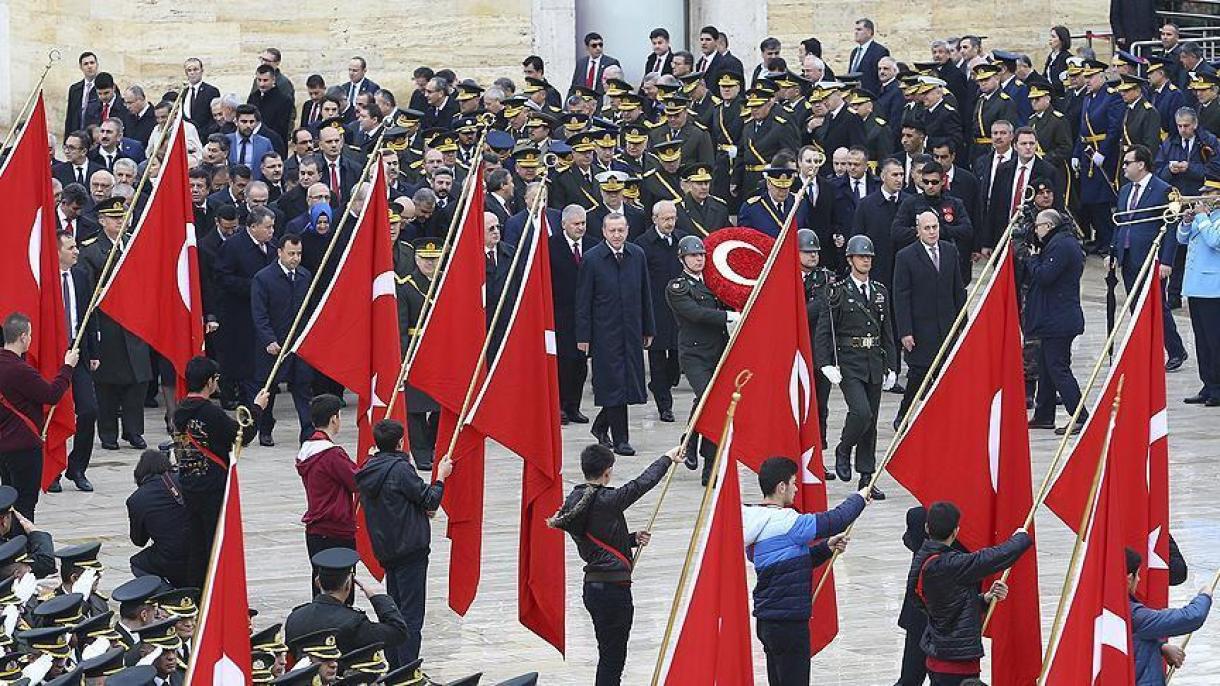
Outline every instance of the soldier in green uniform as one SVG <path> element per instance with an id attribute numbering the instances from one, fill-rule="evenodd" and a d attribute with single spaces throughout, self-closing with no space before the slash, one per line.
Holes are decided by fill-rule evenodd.
<path id="1" fill-rule="evenodd" d="M 764 170 L 768 168 L 773 157 L 782 149 L 797 150 L 799 146 L 799 137 L 796 129 L 786 117 L 776 112 L 772 93 L 762 88 L 756 87 L 748 91 L 745 104 L 750 116 L 743 122 L 740 137 L 736 144 L 737 152 L 732 174 L 731 192 L 739 198 L 748 198 L 756 194 L 760 187 Z"/>
<path id="2" fill-rule="evenodd" d="M 636 176 L 641 176 L 656 166 L 657 162 L 656 155 L 647 150 L 649 138 L 649 128 L 643 124 L 635 123 L 622 126 L 620 130 L 623 146 L 622 150 L 618 157 L 614 168 L 627 172 Z"/>
<path id="3" fill-rule="evenodd" d="M 681 140 L 683 144 L 681 150 L 683 160 L 689 163 L 699 162 L 709 164 L 714 161 L 714 150 L 711 138 L 704 125 L 691 115 L 689 110 L 690 100 L 685 95 L 675 94 L 668 98 L 665 105 L 665 121 L 650 130 L 650 141 L 654 144 L 665 141 Z"/>
<path id="4" fill-rule="evenodd" d="M 881 284 L 869 278 L 874 254 L 873 242 L 866 235 L 852 236 L 845 247 L 850 269 L 849 276 L 829 286 L 825 307 L 818 319 L 815 340 L 815 358 L 822 365 L 820 369 L 829 381 L 840 386 L 848 411 L 839 442 L 835 450 L 835 470 L 839 480 L 850 481 L 852 477 L 852 454 L 854 449 L 856 471 L 860 474 L 860 488 L 867 486 L 875 469 L 876 430 L 881 392 L 893 386 L 896 381 L 896 352 L 892 328 L 888 320 L 890 307 L 888 290 Z M 886 496 L 874 487 L 873 498 L 882 501 Z"/>
<path id="5" fill-rule="evenodd" d="M 727 203 L 721 198 L 711 195 L 710 191 L 713 179 L 712 166 L 705 164 L 689 164 L 683 170 L 682 175 L 686 189 L 678 206 L 678 228 L 690 235 L 704 237 L 716 230 L 727 226 L 729 221 L 729 212 Z"/>
<path id="6" fill-rule="evenodd" d="M 570 137 L 565 141 L 572 151 L 573 164 L 554 176 L 547 204 L 554 209 L 561 209 L 571 204 L 577 204 L 590 211 L 600 206 L 600 195 L 594 179 L 593 161 L 595 144 L 595 134 L 584 132 Z"/>
<path id="7" fill-rule="evenodd" d="M 972 70 L 972 75 L 978 86 L 980 93 L 975 102 L 969 137 L 971 143 L 969 161 L 991 153 L 991 127 L 996 120 L 1004 120 L 1015 123 L 1017 119 L 1017 107 L 1009 95 L 1000 89 L 999 75 L 1003 69 L 997 64 L 983 63 L 975 66 Z"/>
<path id="8" fill-rule="evenodd" d="M 692 414 L 710 381 L 729 339 L 728 327 L 740 320 L 740 313 L 730 311 L 715 297 L 705 283 L 702 275 L 706 262 L 706 252 L 702 240 L 696 236 L 684 236 L 678 243 L 678 255 L 684 272 L 670 281 L 664 293 L 678 328 L 678 350 L 680 367 L 690 383 L 694 394 Z M 715 455 L 715 446 L 712 442 L 695 436 L 686 446 L 685 465 L 693 471 L 698 465 L 698 453 L 704 456 L 702 483 L 707 484 Z M 695 446 L 697 442 L 701 444 L 697 455 Z"/>
<path id="9" fill-rule="evenodd" d="M 1030 79 L 1029 83 L 1030 91 L 1029 96 L 1033 112 L 1030 117 L 1029 125 L 1034 129 L 1038 145 L 1038 151 L 1049 164 L 1070 180 L 1070 161 L 1073 145 L 1071 125 L 1063 113 L 1053 108 L 1052 92 L 1050 83 L 1043 80 Z"/>
<path id="10" fill-rule="evenodd" d="M 800 228 L 797 235 L 798 247 L 800 254 L 802 277 L 808 313 L 811 342 L 815 340 L 818 323 L 826 306 L 826 298 L 827 290 L 834 280 L 834 274 L 830 270 L 820 266 L 820 240 L 813 229 Z M 820 368 L 815 372 L 815 388 L 818 405 L 818 412 L 821 446 L 824 451 L 827 446 L 827 427 L 829 394 L 832 385 L 820 369 L 821 365 L 815 365 Z M 823 469 L 826 481 L 834 480 L 836 476 L 833 471 Z"/>
<path id="11" fill-rule="evenodd" d="M 710 132 L 712 124 L 712 113 L 716 105 L 716 99 L 709 91 L 702 72 L 693 72 L 679 77 L 682 84 L 682 94 L 691 100 L 689 107 L 697 121 L 702 125 L 704 129 Z"/>
<path id="12" fill-rule="evenodd" d="M 877 96 L 866 89 L 856 88 L 850 94 L 846 101 L 848 109 L 862 119 L 865 136 L 865 147 L 868 151 L 870 172 L 876 173 L 880 163 L 893 152 L 894 144 L 893 131 L 888 121 L 879 117 L 874 113 L 874 104 Z"/>
<path id="13" fill-rule="evenodd" d="M 1195 72 L 1188 87 L 1198 102 L 1197 109 L 1199 125 L 1205 130 L 1220 137 L 1220 76 Z"/>
<path id="14" fill-rule="evenodd" d="M 1124 74 L 1119 84 L 1114 87 L 1126 105 L 1122 122 L 1122 154 L 1135 145 L 1143 145 L 1154 151 L 1159 149 L 1161 142 L 1161 123 L 1160 114 L 1144 95 L 1144 88 L 1148 83 L 1146 79 L 1134 75 Z"/>
<path id="15" fill-rule="evenodd" d="M 737 143 L 741 136 L 743 123 L 740 93 L 742 81 L 741 75 L 731 72 L 724 72 L 717 78 L 718 96 L 713 96 L 713 108 L 710 115 L 711 124 L 709 126 L 715 148 L 715 156 L 712 191 L 713 194 L 726 200 L 730 207 L 730 213 L 736 213 L 737 201 L 730 191 L 730 179 L 734 161 L 738 153 Z"/>
<path id="16" fill-rule="evenodd" d="M 642 201 L 645 209 L 650 213 L 652 207 L 657 201 L 664 200 L 680 201 L 682 196 L 681 183 L 679 172 L 682 166 L 684 141 L 679 139 L 653 143 L 652 149 L 658 160 L 659 165 L 645 172 L 642 177 Z"/>
<path id="17" fill-rule="evenodd" d="M 442 253 L 442 245 L 438 239 L 424 237 L 413 240 L 415 267 L 408 275 L 396 278 L 396 290 L 402 352 L 405 356 L 423 323 L 421 317 L 428 291 Z M 408 412 L 408 433 L 412 458 L 420 471 L 431 470 L 434 454 L 434 448 L 439 421 L 440 406 L 433 398 L 406 383 L 405 389 Z"/>

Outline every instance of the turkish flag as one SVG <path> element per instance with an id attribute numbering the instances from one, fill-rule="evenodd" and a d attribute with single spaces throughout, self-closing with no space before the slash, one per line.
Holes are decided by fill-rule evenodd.
<path id="1" fill-rule="evenodd" d="M 190 192 L 183 126 L 179 117 L 170 130 L 164 161 L 159 176 L 151 181 L 151 190 L 144 213 L 118 259 L 99 301 L 99 307 L 125 329 L 141 339 L 169 361 L 176 371 L 176 396 L 183 397 L 186 391 L 184 375 L 187 362 L 203 351 L 204 333 L 192 198 Z"/>
<path id="2" fill-rule="evenodd" d="M 677 637 L 663 663 L 660 683 L 668 685 L 699 684 L 732 684 L 736 686 L 750 686 L 754 683 L 749 604 L 745 563 L 741 497 L 737 460 L 731 457 L 732 427 L 729 439 L 723 447 L 712 500 L 711 521 L 700 531 L 690 599 L 675 629 Z"/>
<path id="3" fill-rule="evenodd" d="M 387 416 L 405 423 L 405 404 L 400 393 L 393 409 L 386 406 L 398 377 L 401 364 L 401 355 L 386 183 L 381 165 L 374 164 L 371 173 L 371 189 L 335 270 L 335 274 L 291 349 L 302 360 L 358 395 L 357 417 L 358 435 L 356 462 L 361 465 L 367 460 L 373 446 L 372 426 Z M 379 578 L 384 574 L 374 556 L 362 513 L 357 519 L 357 547 L 366 566 Z"/>
<path id="4" fill-rule="evenodd" d="M 980 301 L 923 402 L 916 411 L 886 470 L 926 507 L 941 499 L 954 502 L 962 511 L 960 541 L 971 552 L 1003 542 L 1024 523 L 1032 504 L 1031 468 L 1025 399 L 1021 336 L 1011 254 L 1006 248 L 992 277 L 981 294 Z M 1007 599 L 997 605 L 987 630 L 992 640 L 992 680 L 998 686 L 1027 686 L 1037 679 L 1042 651 L 1035 550 L 1029 550 L 1012 568 Z"/>
<path id="5" fill-rule="evenodd" d="M 791 457 L 798 462 L 800 487 L 795 507 L 802 512 L 821 512 L 827 509 L 813 376 L 814 365 L 795 228 L 791 225 L 781 234 L 721 361 L 721 365 L 705 393 L 704 404 L 694 429 L 708 440 L 718 440 L 738 374 L 745 369 L 753 373 L 753 380 L 742 390 L 742 401 L 737 411 L 733 441 L 734 457 L 756 472 L 766 458 L 777 455 Z M 811 648 L 816 653 L 829 644 L 838 633 L 837 608 L 832 577 L 815 600 L 810 624 Z M 824 574 L 822 565 L 812 572 L 815 586 Z"/>
<path id="6" fill-rule="evenodd" d="M 524 260 L 524 278 L 515 297 L 499 352 L 488 371 L 485 382 L 469 413 L 468 421 L 479 433 L 503 445 L 524 459 L 518 566 L 518 607 L 520 622 L 561 651 L 565 650 L 565 552 L 563 531 L 546 526 L 546 518 L 559 509 L 563 501 L 562 446 L 559 425 L 560 408 L 557 371 L 555 330 L 545 214 L 539 213 L 543 225 L 528 230 L 519 260 Z"/>
<path id="7" fill-rule="evenodd" d="M 442 408 L 437 440 L 437 463 L 447 450 L 468 390 L 478 367 L 480 376 L 485 373 L 480 361 L 486 330 L 484 303 L 485 280 L 483 170 L 481 164 L 476 171 L 462 219 L 456 227 L 446 265 L 436 284 L 433 303 L 420 327 L 420 339 L 408 368 L 407 378 L 410 384 L 435 399 Z M 484 439 L 472 428 L 463 425 L 452 457 L 454 471 L 446 481 L 442 503 L 448 517 L 447 536 L 451 541 L 449 573 L 449 605 L 460 615 L 464 615 L 475 597 L 481 573 L 481 549 L 484 481 Z"/>
<path id="8" fill-rule="evenodd" d="M 1124 520 L 1125 546 L 1141 552 L 1143 559 L 1137 595 L 1151 608 L 1166 608 L 1168 600 L 1169 511 L 1167 423 L 1161 285 L 1158 271 L 1153 269 L 1138 297 L 1136 308 L 1117 350 L 1115 361 L 1090 417 L 1045 502 L 1072 530 L 1078 530 L 1088 499 L 1096 458 L 1105 439 L 1107 426 L 1105 409 L 1113 405 L 1120 379 L 1125 379 L 1125 390 L 1117 412 L 1113 438 L 1110 448 L 1112 467 L 1109 477 L 1122 492 L 1120 514 Z"/>
<path id="9" fill-rule="evenodd" d="M 240 686 L 251 682 L 251 656 L 246 573 L 237 461 L 228 468 L 224 503 L 212 548 L 212 557 L 200 604 L 199 624 L 194 637 L 192 652 L 185 681 L 186 686 Z"/>
<path id="10" fill-rule="evenodd" d="M 44 101 L 40 93 L 29 116 L 18 134 L 0 170 L 0 197 L 7 205 L 0 221 L 0 241 L 10 249 L 0 251 L 0 319 L 16 311 L 30 317 L 33 343 L 25 358 L 46 379 L 52 379 L 62 367 L 64 354 L 72 342 L 66 318 L 59 271 L 56 207 L 52 189 L 47 146 L 48 136 Z M 43 452 L 42 487 L 47 488 L 67 466 L 67 440 L 76 432 L 73 396 L 67 391 L 58 403 L 49 426 Z"/>
<path id="11" fill-rule="evenodd" d="M 1043 686 L 1076 686 L 1097 684 L 1103 686 L 1134 686 L 1134 655 L 1132 647 L 1125 554 L 1128 520 L 1122 511 L 1129 505 L 1123 500 L 1127 493 L 1118 463 L 1123 457 L 1112 449 L 1117 448 L 1119 417 L 1103 412 L 1103 428 L 1113 428 L 1108 450 L 1091 460 L 1090 489 L 1095 476 L 1099 479 L 1080 553 L 1083 560 L 1079 572 L 1069 585 L 1066 594 L 1066 614 L 1058 640 L 1050 647 Z M 1123 394 L 1123 399 L 1137 395 L 1137 391 Z M 1086 492 L 1085 505 L 1088 509 L 1090 492 Z M 1108 440 L 1103 432 L 1102 446 Z M 1090 460 L 1082 457 L 1079 462 L 1086 463 Z"/>

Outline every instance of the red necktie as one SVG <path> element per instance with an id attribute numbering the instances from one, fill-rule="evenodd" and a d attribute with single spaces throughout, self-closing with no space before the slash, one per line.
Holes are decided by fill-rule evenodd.
<path id="1" fill-rule="evenodd" d="M 1024 164 L 1020 168 L 1016 183 L 1014 187 L 1014 193 L 1010 209 L 1010 216 L 1015 213 L 1021 204 L 1025 184 L 1026 170 Z"/>
<path id="2" fill-rule="evenodd" d="M 75 236 L 74 220 L 68 219 L 65 225 L 65 230 Z"/>
<path id="3" fill-rule="evenodd" d="M 575 263 L 578 265 L 580 264 L 582 259 L 580 243 L 573 243 L 573 251 Z"/>
<path id="4" fill-rule="evenodd" d="M 103 122 L 109 118 L 110 108 L 110 104 L 108 103 L 102 106 L 102 110 L 101 119 Z"/>
<path id="5" fill-rule="evenodd" d="M 586 79 L 586 86 L 590 88 L 594 88 L 595 77 L 597 69 L 596 65 L 596 61 L 594 58 L 590 58 Z"/>
<path id="6" fill-rule="evenodd" d="M 330 167 L 330 172 L 331 188 L 333 192 L 340 193 L 341 185 L 337 163 L 338 162 L 331 162 Z"/>

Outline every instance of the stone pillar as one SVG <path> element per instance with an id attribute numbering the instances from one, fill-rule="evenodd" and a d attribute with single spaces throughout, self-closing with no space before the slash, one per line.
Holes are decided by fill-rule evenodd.
<path id="1" fill-rule="evenodd" d="M 689 0 L 688 33 L 693 52 L 698 59 L 698 33 L 701 26 L 710 25 L 729 35 L 729 50 L 741 60 L 747 76 L 759 60 L 758 44 L 768 35 L 768 13 L 770 0 L 757 0 L 753 2 L 743 2 L 739 0 Z"/>
<path id="2" fill-rule="evenodd" d="M 569 78 L 575 66 L 576 24 L 575 17 L 575 0 L 532 0 L 532 23 L 533 31 L 531 45 L 532 51 L 543 59 L 548 81 L 562 93 L 566 93 Z M 518 88 L 525 86 L 522 81 Z"/>

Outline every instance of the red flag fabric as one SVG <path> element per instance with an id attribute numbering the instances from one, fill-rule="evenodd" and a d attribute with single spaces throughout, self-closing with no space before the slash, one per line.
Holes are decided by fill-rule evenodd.
<path id="1" fill-rule="evenodd" d="M 1126 488 L 1117 464 L 1122 457 L 1112 449 L 1118 447 L 1118 435 L 1115 429 L 1107 454 L 1100 456 L 1103 462 L 1099 485 L 1093 501 L 1093 509 L 1086 526 L 1080 571 L 1067 589 L 1068 603 L 1061 633 L 1049 652 L 1044 686 L 1135 686 L 1134 655 L 1132 646 L 1125 556 L 1127 519 L 1124 515 Z M 1090 479 L 1090 487 L 1098 465 L 1094 457 Z M 1124 401 L 1137 393 L 1124 394 Z M 1101 416 L 1109 418 L 1111 412 L 1103 412 Z M 1111 421 L 1103 421 L 1103 431 Z M 1089 493 L 1085 493 L 1087 508 Z"/>
<path id="2" fill-rule="evenodd" d="M 1005 250 L 990 282 L 985 285 L 976 309 L 946 360 L 943 369 L 914 416 L 887 469 L 925 507 L 943 499 L 954 502 L 963 512 L 959 540 L 971 551 L 1005 542 L 1024 522 L 1033 500 L 1019 319 L 1011 253 Z M 992 638 L 992 683 L 1001 686 L 1029 686 L 1038 676 L 1041 653 L 1041 635 L 1035 550 L 1029 550 L 1011 570 L 1008 599 L 997 605 L 987 631 Z"/>
<path id="3" fill-rule="evenodd" d="M 400 393 L 393 408 L 386 407 L 400 369 L 401 354 L 386 184 L 381 165 L 374 164 L 371 173 L 371 189 L 335 270 L 335 276 L 323 293 L 316 308 L 293 344 L 292 351 L 308 364 L 358 395 L 357 419 L 358 435 L 356 458 L 358 465 L 367 461 L 372 445 L 372 425 L 387 416 L 405 422 L 405 404 Z M 357 548 L 366 566 L 380 579 L 383 573 L 373 553 L 362 514 L 357 519 Z M 341 337 L 342 345 L 335 345 Z"/>
<path id="4" fill-rule="evenodd" d="M 433 302 L 421 326 L 420 339 L 406 375 L 410 384 L 431 396 L 442 408 L 436 444 L 437 463 L 447 450 L 469 386 L 478 366 L 486 331 L 484 300 L 485 283 L 483 169 L 481 164 L 475 172 L 464 215 L 455 230 L 445 268 L 436 287 Z M 458 615 L 464 615 L 475 597 L 481 573 L 481 548 L 484 480 L 484 439 L 472 428 L 463 426 L 452 456 L 453 472 L 446 481 L 442 505 L 448 517 L 447 536 L 451 542 L 449 573 L 449 605 Z"/>
<path id="5" fill-rule="evenodd" d="M 1106 408 L 1112 407 L 1120 378 L 1125 378 L 1125 391 L 1118 412 L 1111 446 L 1112 468 L 1110 475 L 1122 492 L 1120 513 L 1124 520 L 1125 546 L 1141 552 L 1143 559 L 1137 595 L 1151 608 L 1165 608 L 1168 601 L 1169 511 L 1167 422 L 1161 284 L 1158 272 L 1154 269 L 1137 299 L 1136 308 L 1119 347 L 1102 391 L 1092 409 L 1092 413 L 1045 502 L 1074 532 L 1080 525 L 1091 486 L 1095 462 L 1106 436 Z"/>
<path id="6" fill-rule="evenodd" d="M 688 684 L 732 684 L 736 686 L 750 686 L 754 683 L 748 587 L 745 565 L 741 494 L 737 464 L 726 443 L 723 449 L 712 502 L 711 520 L 700 534 L 689 601 L 675 626 L 676 639 L 671 646 L 662 667 L 661 683 L 676 686 Z"/>
<path id="7" fill-rule="evenodd" d="M 30 318 L 33 343 L 26 356 L 27 361 L 47 379 L 53 378 L 62 366 L 64 354 L 71 344 L 59 275 L 56 207 L 52 190 L 47 147 L 48 135 L 44 101 L 40 93 L 29 117 L 16 137 L 8 156 L 0 170 L 0 198 L 6 198 L 6 210 L 0 222 L 0 240 L 11 248 L 0 252 L 0 319 L 14 312 L 22 312 Z M 75 432 L 75 415 L 72 394 L 67 391 L 56 406 L 44 446 L 42 484 L 44 490 L 63 472 L 67 464 L 67 441 Z"/>
<path id="8" fill-rule="evenodd" d="M 492 362 L 484 384 L 469 413 L 468 422 L 483 435 L 502 444 L 524 459 L 518 567 L 518 605 L 520 622 L 563 653 L 565 649 L 565 554 L 563 531 L 546 527 L 546 518 L 559 509 L 563 501 L 562 448 L 558 418 L 560 413 L 553 306 L 545 213 L 540 213 L 542 221 L 528 232 L 528 246 L 522 246 L 525 277 L 517 294 L 496 359 Z"/>
<path id="9" fill-rule="evenodd" d="M 246 572 L 237 462 L 228 468 L 224 503 L 212 550 L 212 557 L 201 600 L 199 622 L 185 682 L 187 686 L 238 686 L 251 683 L 251 657 Z"/>
<path id="10" fill-rule="evenodd" d="M 151 181 L 151 190 L 144 213 L 116 262 L 112 275 L 99 300 L 99 307 L 120 325 L 147 343 L 170 362 L 177 374 L 176 395 L 182 398 L 186 391 L 184 375 L 187 362 L 203 351 L 204 333 L 193 207 L 189 184 L 184 131 L 180 117 L 171 129 L 160 175 Z"/>
<path id="11" fill-rule="evenodd" d="M 790 225 L 780 235 L 761 278 L 723 357 L 720 368 L 705 392 L 705 403 L 694 430 L 710 440 L 718 440 L 738 372 L 749 369 L 754 378 L 743 390 L 743 400 L 737 411 L 734 438 L 734 457 L 756 472 L 766 458 L 777 455 L 790 456 L 800 464 L 800 487 L 795 507 L 803 512 L 819 512 L 827 509 L 813 377 L 814 365 L 795 227 Z M 811 646 L 814 654 L 829 644 L 838 633 L 837 607 L 832 576 L 815 600 L 810 624 Z M 813 571 L 814 586 L 822 577 L 824 564 Z"/>

